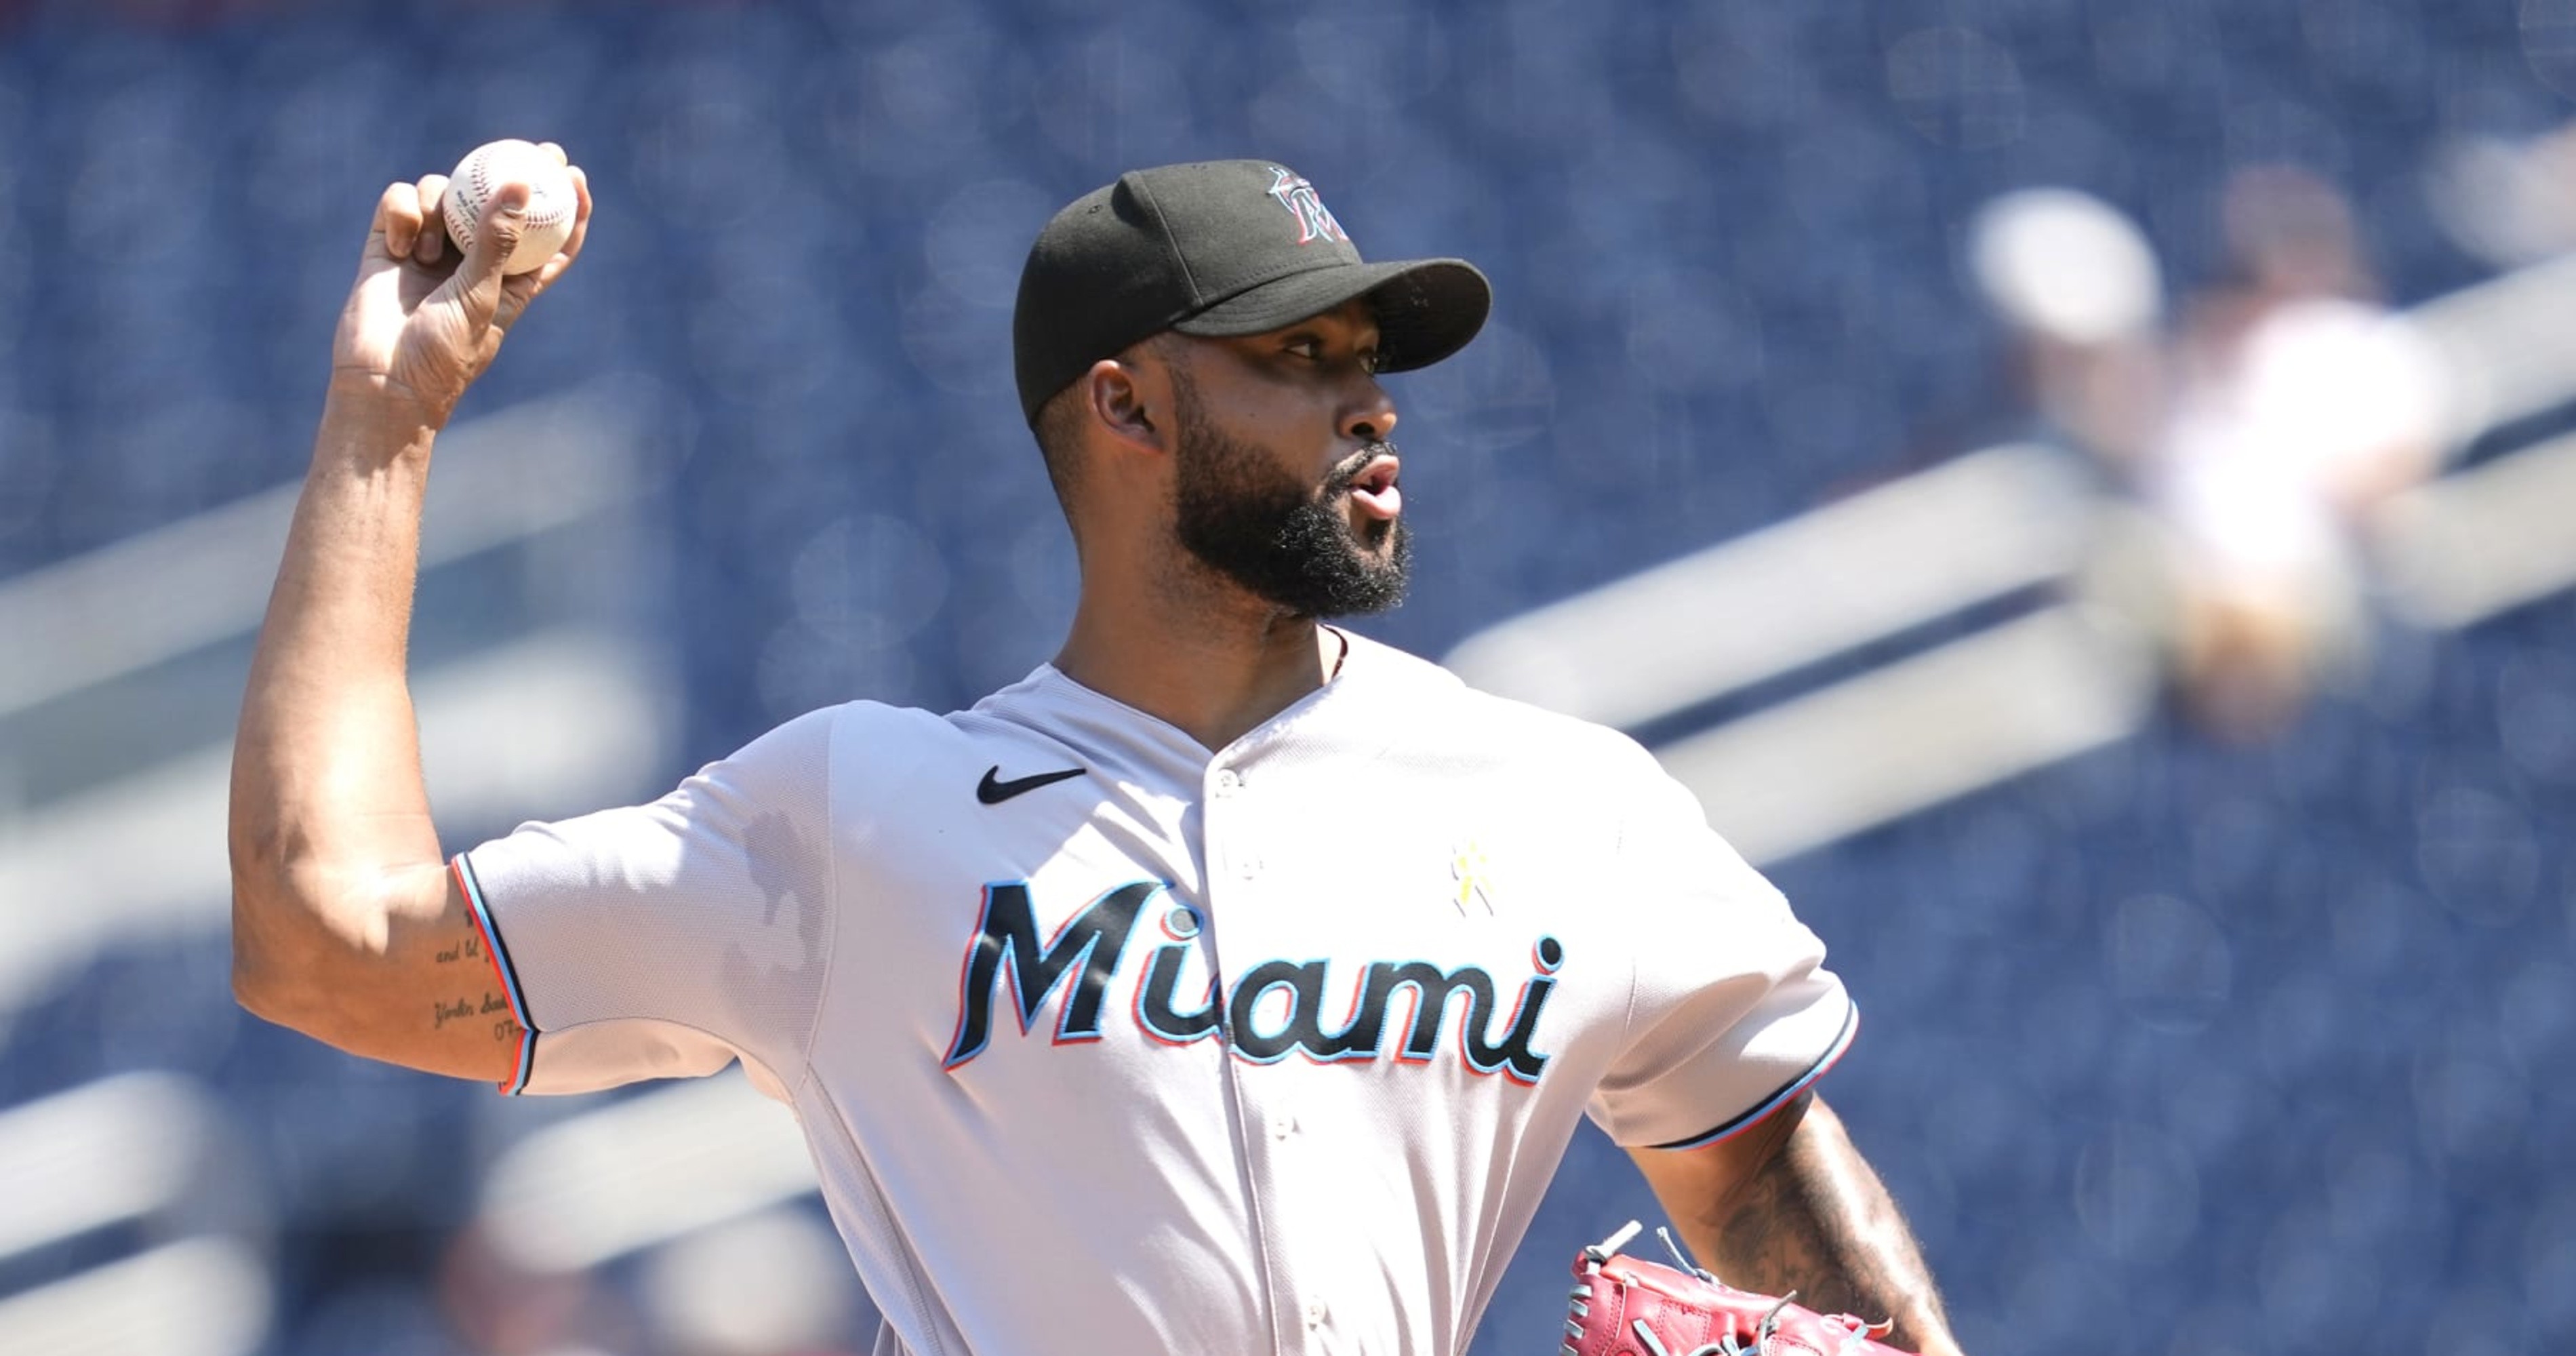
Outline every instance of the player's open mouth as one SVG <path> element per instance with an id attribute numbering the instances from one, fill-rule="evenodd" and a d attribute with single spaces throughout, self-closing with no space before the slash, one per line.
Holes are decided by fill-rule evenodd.
<path id="1" fill-rule="evenodd" d="M 1368 516 L 1391 521 L 1401 513 L 1401 495 L 1397 485 L 1401 464 L 1395 456 L 1387 454 L 1376 457 L 1350 483 L 1350 497 Z"/>

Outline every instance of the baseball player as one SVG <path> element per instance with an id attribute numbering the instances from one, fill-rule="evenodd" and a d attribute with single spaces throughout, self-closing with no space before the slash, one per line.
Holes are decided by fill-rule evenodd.
<path id="1" fill-rule="evenodd" d="M 800 1120 L 836 1224 L 885 1319 L 879 1353 L 1462 1352 L 1581 1117 L 1627 1147 L 1692 1248 L 1731 1282 L 1895 1322 L 1899 1345 L 1954 1351 L 1933 1286 L 1895 1207 L 1810 1086 L 1852 1041 L 1856 1012 L 1814 937 L 1639 746 L 1616 733 L 1471 691 L 1442 670 L 1328 623 L 1395 603 L 1408 565 L 1393 401 L 1380 376 L 1442 360 L 1473 338 L 1490 304 L 1484 276 L 1456 259 L 1367 264 L 1309 181 L 1273 161 L 1237 161 L 1137 170 L 1065 207 L 1028 255 L 1013 327 L 1018 390 L 1078 548 L 1081 601 L 1060 652 L 1021 681 L 946 715 L 856 701 L 791 720 L 651 804 L 523 828 L 443 862 L 422 789 L 403 661 L 421 496 L 437 432 L 514 322 L 578 257 L 592 207 L 585 181 L 571 241 L 538 273 L 501 277 L 526 193 L 501 189 L 460 259 L 431 217 L 438 177 L 385 190 L 341 326 L 316 449 L 250 679 L 232 786 L 236 992 L 249 1009 L 355 1053 L 525 1092 L 571 1092 L 740 1066 Z"/>

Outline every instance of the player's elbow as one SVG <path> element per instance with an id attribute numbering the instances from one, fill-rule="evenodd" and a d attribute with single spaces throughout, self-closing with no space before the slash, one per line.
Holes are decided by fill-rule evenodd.
<path id="1" fill-rule="evenodd" d="M 437 969 L 455 958 L 471 925 L 451 891 L 443 864 L 431 861 L 396 868 L 322 860 L 308 853 L 271 869 L 238 854 L 234 860 L 231 987 L 235 1001 L 247 1012 L 348 1053 L 411 1067 L 450 1073 L 454 1052 L 432 1036 L 437 1027 L 421 1020 L 435 1002 L 452 1001 L 453 973 Z"/>
<path id="2" fill-rule="evenodd" d="M 309 920 L 284 926 L 242 926 L 237 895 L 230 986 L 235 1003 L 253 1016 L 351 1054 L 372 1055 L 371 1031 L 381 1021 L 386 985 L 381 958 L 347 942 L 322 923 Z"/>
<path id="3" fill-rule="evenodd" d="M 231 993 L 236 1004 L 249 1013 L 271 1023 L 293 1028 L 297 1026 L 291 1010 L 284 1001 L 281 987 L 275 983 L 272 972 L 247 955 L 237 940 L 235 947 L 231 979 Z"/>
<path id="4" fill-rule="evenodd" d="M 233 860 L 231 989 L 237 1004 L 263 1019 L 336 1044 L 332 1016 L 347 1005 L 348 989 L 363 982 L 360 972 L 367 957 L 362 921 L 353 927 L 347 900 L 337 899 L 322 874 L 248 856 L 237 850 Z"/>
<path id="5" fill-rule="evenodd" d="M 247 886 L 237 875 L 233 897 L 231 988 L 235 1002 L 256 1017 L 300 1031 L 309 1031 L 312 1004 L 308 995 L 299 994 L 299 985 L 309 985 L 315 976 L 310 944 L 292 941 L 293 924 L 282 916 L 292 905 L 282 905 L 260 888 Z"/>

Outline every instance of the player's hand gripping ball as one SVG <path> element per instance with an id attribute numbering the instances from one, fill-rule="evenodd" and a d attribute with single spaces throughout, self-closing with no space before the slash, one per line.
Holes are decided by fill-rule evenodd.
<path id="1" fill-rule="evenodd" d="M 470 248 L 484 207 L 505 182 L 524 182 L 530 188 L 520 239 L 502 269 L 509 276 L 541 269 L 563 246 L 574 227 L 578 205 L 576 189 L 565 165 L 538 145 L 524 140 L 506 139 L 482 144 L 467 155 L 450 178 L 440 204 L 447 233 L 461 251 Z"/>

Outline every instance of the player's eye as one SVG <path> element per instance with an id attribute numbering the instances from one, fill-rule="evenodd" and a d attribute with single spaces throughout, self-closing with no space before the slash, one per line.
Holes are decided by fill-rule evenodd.
<path id="1" fill-rule="evenodd" d="M 1358 356 L 1361 364 L 1366 372 L 1373 376 L 1377 375 L 1383 371 L 1383 355 L 1379 350 L 1370 349 L 1362 351 Z"/>
<path id="2" fill-rule="evenodd" d="M 1322 355 L 1322 343 L 1320 339 L 1309 336 L 1300 336 L 1291 339 L 1284 345 L 1285 351 L 1309 360 L 1319 360 Z"/>

